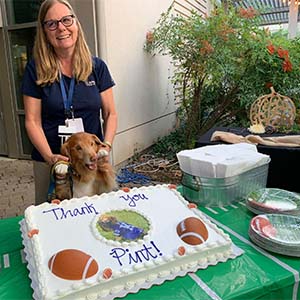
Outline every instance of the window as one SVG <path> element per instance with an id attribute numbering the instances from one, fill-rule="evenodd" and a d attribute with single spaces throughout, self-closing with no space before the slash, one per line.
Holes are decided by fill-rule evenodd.
<path id="1" fill-rule="evenodd" d="M 44 0 L 6 0 L 5 2 L 6 6 L 7 16 L 8 25 L 21 24 L 23 23 L 34 22 L 37 20 L 38 12 L 40 5 L 43 1 Z"/>

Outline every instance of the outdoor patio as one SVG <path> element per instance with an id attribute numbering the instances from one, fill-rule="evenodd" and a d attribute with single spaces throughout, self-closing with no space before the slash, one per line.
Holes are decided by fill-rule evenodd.
<path id="1" fill-rule="evenodd" d="M 32 162 L 28 160 L 8 159 L 0 156 L 0 162 L 1 166 L 0 173 L 0 195 L 1 199 L 0 206 L 0 219 L 18 216 L 23 214 L 26 207 L 30 206 L 34 201 L 34 187 L 32 167 Z"/>

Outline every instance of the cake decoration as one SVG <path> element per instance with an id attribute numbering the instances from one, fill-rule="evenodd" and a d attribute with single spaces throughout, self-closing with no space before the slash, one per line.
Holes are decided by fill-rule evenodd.
<path id="1" fill-rule="evenodd" d="M 171 189 L 177 189 L 177 186 L 174 184 L 170 184 L 167 186 Z"/>
<path id="2" fill-rule="evenodd" d="M 34 235 L 39 233 L 39 230 L 37 229 L 33 229 L 29 231 L 27 235 L 28 235 L 29 238 L 32 238 Z"/>
<path id="3" fill-rule="evenodd" d="M 193 209 L 193 208 L 197 208 L 197 205 L 194 203 L 189 203 L 188 206 L 188 208 Z"/>
<path id="4" fill-rule="evenodd" d="M 163 256 L 163 254 L 153 240 L 148 243 L 144 243 L 135 250 L 132 250 L 128 247 L 121 247 L 123 246 L 112 248 L 110 253 L 111 257 L 117 261 L 120 267 L 125 266 L 131 266 L 135 268 L 145 267 L 140 263 L 144 264 L 149 261 L 156 261 L 156 263 L 159 263 L 158 257 Z"/>
<path id="5" fill-rule="evenodd" d="M 66 249 L 56 253 L 49 258 L 48 266 L 51 272 L 55 275 L 63 279 L 70 280 L 82 280 L 90 277 L 95 275 L 98 271 L 98 265 L 96 261 L 88 254 L 80 250 L 74 249 Z"/>
<path id="6" fill-rule="evenodd" d="M 204 243 L 208 238 L 208 232 L 206 227 L 203 222 L 199 219 L 195 217 L 189 217 L 180 222 L 177 227 L 177 233 L 182 240 L 186 243 L 190 245 L 198 245 Z"/>
<path id="7" fill-rule="evenodd" d="M 142 201 L 146 201 L 150 199 L 143 193 L 136 193 L 132 195 L 129 194 L 129 192 L 125 192 L 128 194 L 124 195 L 121 195 L 120 198 L 121 199 L 127 202 L 129 207 L 135 207 L 137 206 L 137 202 Z"/>
<path id="8" fill-rule="evenodd" d="M 54 207 L 52 206 L 48 209 L 41 211 L 44 215 L 48 214 L 49 216 L 57 221 L 63 220 L 66 219 L 76 219 L 80 216 L 83 216 L 91 214 L 100 214 L 94 206 L 94 204 L 93 204 L 85 202 L 78 206 L 67 209 L 66 208 L 61 206 L 59 207 L 58 208 L 56 204 Z"/>
<path id="9" fill-rule="evenodd" d="M 149 229 L 149 223 L 146 218 L 136 212 L 127 210 L 121 210 L 119 211 L 112 211 L 108 213 L 102 214 L 98 219 L 96 226 L 100 234 L 104 237 L 109 240 L 124 241 L 130 241 L 134 240 L 141 239 L 148 233 Z"/>
<path id="10" fill-rule="evenodd" d="M 186 250 L 184 246 L 180 246 L 178 249 L 178 253 L 181 257 L 182 256 L 185 254 Z"/>
<path id="11" fill-rule="evenodd" d="M 112 269 L 110 268 L 105 268 L 103 271 L 103 277 L 104 279 L 108 279 L 111 278 L 112 274 Z"/>
<path id="12" fill-rule="evenodd" d="M 34 292 L 33 299 L 52 300 L 62 299 L 66 300 L 85 299 L 111 300 L 153 285 L 161 284 L 165 281 L 227 260 L 236 256 L 233 250 L 231 238 L 196 209 L 189 208 L 189 204 L 176 189 L 170 189 L 167 184 L 130 189 L 126 191 L 121 190 L 91 197 L 76 198 L 62 201 L 58 204 L 48 203 L 28 207 L 25 211 L 21 226 L 24 249 L 28 263 L 29 274 Z M 40 233 L 33 238 L 29 238 L 26 233 L 38 228 Z"/>
<path id="13" fill-rule="evenodd" d="M 54 199 L 50 202 L 53 204 L 60 204 L 61 201 L 58 199 Z"/>

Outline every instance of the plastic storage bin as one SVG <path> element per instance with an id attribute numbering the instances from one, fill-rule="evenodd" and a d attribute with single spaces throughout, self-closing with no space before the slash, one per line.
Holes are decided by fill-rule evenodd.
<path id="1" fill-rule="evenodd" d="M 201 205 L 210 207 L 219 206 L 225 206 L 242 200 L 249 193 L 257 189 L 264 188 L 266 187 L 269 166 L 269 162 L 265 164 L 235 176 L 224 178 L 207 178 L 194 176 L 183 172 L 182 181 L 182 194 L 187 200 Z"/>

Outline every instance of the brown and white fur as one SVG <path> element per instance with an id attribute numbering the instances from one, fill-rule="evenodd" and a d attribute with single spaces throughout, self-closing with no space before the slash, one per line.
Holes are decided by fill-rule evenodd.
<path id="1" fill-rule="evenodd" d="M 69 162 L 72 170 L 70 175 L 73 183 L 72 188 L 73 197 L 77 198 L 85 196 L 91 196 L 97 194 L 99 195 L 105 192 L 110 192 L 116 188 L 117 186 L 115 179 L 115 173 L 112 166 L 108 160 L 108 152 L 103 147 L 105 146 L 96 135 L 83 132 L 73 134 L 61 147 L 61 153 L 69 158 Z M 68 173 L 68 166 L 61 164 L 55 167 L 55 173 L 60 178 Z M 58 191 L 56 192 L 57 198 L 61 199 Z"/>

